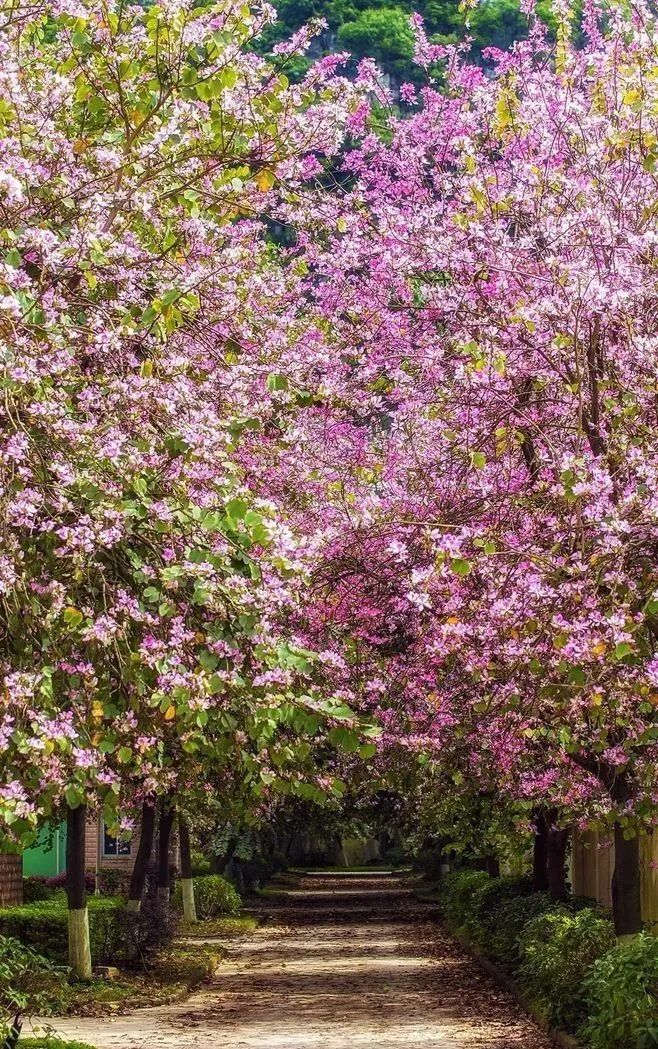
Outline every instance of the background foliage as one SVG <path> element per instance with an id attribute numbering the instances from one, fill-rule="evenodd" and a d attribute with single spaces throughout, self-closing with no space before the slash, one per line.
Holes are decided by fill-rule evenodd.
<path id="1" fill-rule="evenodd" d="M 522 12 L 519 0 L 485 0 L 474 10 L 467 12 L 460 10 L 460 0 L 340 0 L 279 0 L 274 5 L 278 13 L 278 22 L 261 41 L 262 46 L 284 40 L 312 18 L 323 18 L 328 27 L 319 39 L 319 47 L 326 51 L 347 50 L 357 59 L 372 57 L 392 77 L 401 81 L 416 81 L 421 73 L 413 61 L 414 42 L 408 18 L 414 11 L 424 18 L 426 31 L 434 42 L 455 43 L 468 35 L 472 37 L 476 56 L 481 57 L 483 49 L 491 46 L 503 49 L 527 35 L 528 21 Z M 550 22 L 550 2 L 538 4 L 538 12 Z"/>

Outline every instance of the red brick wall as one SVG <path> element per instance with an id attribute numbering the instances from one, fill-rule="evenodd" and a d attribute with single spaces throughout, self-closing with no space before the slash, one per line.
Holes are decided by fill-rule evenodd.
<path id="1" fill-rule="evenodd" d="M 22 903 L 22 856 L 0 854 L 0 906 L 14 905 Z"/>
<path id="2" fill-rule="evenodd" d="M 88 870 L 109 869 L 132 872 L 140 840 L 141 828 L 139 821 L 137 823 L 131 839 L 131 855 L 117 856 L 103 856 L 103 844 L 104 840 L 102 818 L 93 818 L 87 823 L 86 836 L 85 863 Z M 179 868 L 179 852 L 176 834 L 172 838 L 171 860 Z M 157 837 L 152 857 L 156 859 Z"/>

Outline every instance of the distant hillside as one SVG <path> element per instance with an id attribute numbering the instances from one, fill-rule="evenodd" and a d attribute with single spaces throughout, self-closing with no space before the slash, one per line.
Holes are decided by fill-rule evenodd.
<path id="1" fill-rule="evenodd" d="M 339 50 L 348 50 L 357 58 L 372 56 L 395 81 L 418 78 L 418 72 L 412 63 L 413 39 L 408 16 L 415 10 L 424 17 L 428 35 L 440 42 L 456 42 L 466 34 L 464 13 L 459 11 L 459 0 L 339 0 L 272 0 L 279 13 L 279 22 L 266 39 L 268 45 L 284 39 L 313 17 L 323 17 L 329 26 L 318 43 L 318 50 L 323 53 Z M 469 13 L 470 25 L 469 34 L 473 37 L 476 54 L 489 45 L 507 49 L 514 40 L 526 36 L 528 19 L 521 13 L 519 0 L 482 0 L 477 9 Z M 544 6 L 548 14 L 549 0 L 545 0 Z"/>

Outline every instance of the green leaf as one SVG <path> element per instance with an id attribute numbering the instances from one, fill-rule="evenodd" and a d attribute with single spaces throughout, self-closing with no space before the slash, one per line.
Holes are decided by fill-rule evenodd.
<path id="1" fill-rule="evenodd" d="M 65 792 L 65 798 L 68 806 L 73 809 L 78 808 L 83 800 L 83 795 L 79 788 L 72 786 L 68 786 Z"/>
<path id="2" fill-rule="evenodd" d="M 486 465 L 486 455 L 482 452 L 476 451 L 471 453 L 470 457 L 472 465 L 477 469 L 483 469 Z"/>
<path id="3" fill-rule="evenodd" d="M 344 727 L 337 727 L 330 730 L 328 737 L 329 741 L 338 748 L 343 750 L 348 753 L 356 753 L 359 748 L 359 735 L 352 730 Z"/>
<path id="4" fill-rule="evenodd" d="M 71 606 L 65 608 L 63 614 L 63 618 L 66 623 L 73 628 L 75 628 L 81 624 L 84 618 L 83 613 Z"/>
<path id="5" fill-rule="evenodd" d="M 226 505 L 225 509 L 228 516 L 234 521 L 242 521 L 244 518 L 249 508 L 247 503 L 244 499 L 236 498 L 229 501 Z"/>
<path id="6" fill-rule="evenodd" d="M 205 649 L 199 653 L 198 658 L 200 665 L 209 672 L 212 672 L 216 670 L 219 664 L 219 658 L 213 653 Z"/>
<path id="7" fill-rule="evenodd" d="M 288 378 L 284 375 L 275 373 L 271 373 L 268 377 L 266 382 L 267 388 L 270 392 L 273 392 L 281 390 L 287 390 L 289 385 Z"/>
<path id="8" fill-rule="evenodd" d="M 451 560 L 450 566 L 453 572 L 459 576 L 464 577 L 468 575 L 471 570 L 471 566 L 470 562 L 462 558 L 455 558 Z"/>
<path id="9" fill-rule="evenodd" d="M 568 673 L 568 677 L 570 682 L 577 685 L 584 685 L 586 678 L 584 671 L 581 667 L 571 667 Z"/>

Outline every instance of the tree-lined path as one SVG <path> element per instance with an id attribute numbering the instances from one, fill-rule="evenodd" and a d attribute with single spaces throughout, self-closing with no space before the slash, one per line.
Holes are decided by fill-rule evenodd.
<path id="1" fill-rule="evenodd" d="M 476 1049 L 548 1049 L 549 1043 L 511 998 L 459 950 L 436 922 L 434 908 L 419 902 L 393 876 L 310 875 L 278 899 L 264 902 L 264 913 L 274 918 L 237 945 L 208 988 L 182 1005 L 144 1010 L 131 1015 L 105 1019 L 74 1019 L 54 1022 L 57 1032 L 95 1044 L 101 1049 L 361 1049 Z"/>

